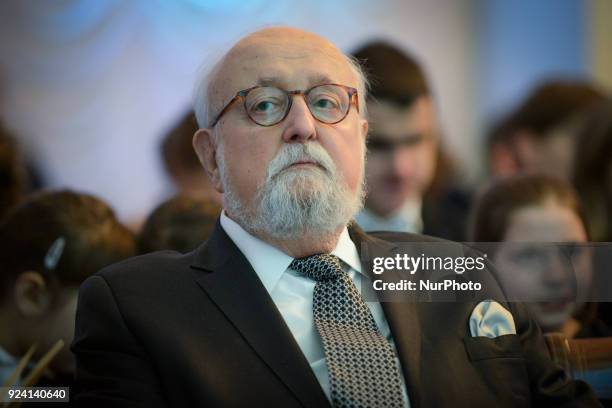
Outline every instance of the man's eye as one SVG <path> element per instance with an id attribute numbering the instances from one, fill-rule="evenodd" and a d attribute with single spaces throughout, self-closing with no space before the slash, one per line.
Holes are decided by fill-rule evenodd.
<path id="1" fill-rule="evenodd" d="M 255 104 L 252 110 L 256 112 L 268 112 L 277 109 L 278 105 L 273 101 L 269 100 L 265 100 Z"/>
<path id="2" fill-rule="evenodd" d="M 338 103 L 334 99 L 327 97 L 323 97 L 316 99 L 313 104 L 314 107 L 318 109 L 335 109 L 338 107 Z"/>
<path id="3" fill-rule="evenodd" d="M 381 140 L 376 138 L 371 138 L 367 140 L 367 142 L 368 150 L 372 152 L 384 152 L 391 151 L 394 147 L 393 143 L 389 142 L 385 140 Z"/>

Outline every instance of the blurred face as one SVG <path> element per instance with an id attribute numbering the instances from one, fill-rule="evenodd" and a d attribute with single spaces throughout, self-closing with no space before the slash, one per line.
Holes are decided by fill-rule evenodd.
<path id="1" fill-rule="evenodd" d="M 525 207 L 515 212 L 512 216 L 502 244 L 496 255 L 496 262 L 502 279 L 502 283 L 515 299 L 528 301 L 527 305 L 540 325 L 545 331 L 558 330 L 571 316 L 583 300 L 591 285 L 590 257 L 586 248 L 569 244 L 586 242 L 586 234 L 583 224 L 575 212 L 555 202 L 551 201 L 544 204 Z"/>
<path id="2" fill-rule="evenodd" d="M 382 216 L 387 216 L 398 210 L 409 200 L 419 200 L 431 184 L 435 172 L 439 139 L 439 130 L 432 102 L 430 97 L 420 97 L 409 107 L 400 107 L 383 101 L 369 104 L 368 113 L 371 126 L 366 172 L 367 190 L 366 206 L 374 212 Z"/>
<path id="3" fill-rule="evenodd" d="M 571 176 L 575 146 L 575 136 L 579 128 L 579 122 L 574 121 L 570 121 L 554 128 L 542 137 L 537 137 L 527 132 L 519 134 L 517 138 L 517 151 L 519 155 L 519 159 L 523 167 L 523 171 L 541 173 L 569 180 Z"/>
<path id="4" fill-rule="evenodd" d="M 209 164 L 207 169 L 216 188 L 224 194 L 224 207 L 229 215 L 249 230 L 274 232 L 270 225 L 282 228 L 277 237 L 286 238 L 310 228 L 320 228 L 322 223 L 331 229 L 347 223 L 358 207 L 363 175 L 367 123 L 352 105 L 344 120 L 334 124 L 321 123 L 314 118 L 302 96 L 293 96 L 292 106 L 285 119 L 273 126 L 260 126 L 249 118 L 242 102 L 236 104 L 225 114 L 214 128 L 201 131 L 195 136 L 194 145 L 201 157 L 206 154 L 205 138 L 220 141 L 214 147 L 218 169 Z M 259 32 L 239 42 L 227 55 L 221 72 L 214 82 L 211 96 L 217 103 L 216 114 L 232 99 L 237 92 L 258 85 L 272 86 L 285 90 L 306 90 L 317 85 L 332 83 L 358 88 L 358 79 L 343 56 L 333 45 L 319 37 L 298 30 L 286 29 L 267 29 Z M 316 222 L 317 212 L 333 220 L 333 226 L 327 222 Z M 281 211 L 291 207 L 303 217 L 297 218 Z M 318 211 L 308 210 L 314 206 Z"/>
<path id="5" fill-rule="evenodd" d="M 13 290 L 12 303 L 15 307 L 16 324 L 19 326 L 17 331 L 21 347 L 29 348 L 33 344 L 38 344 L 34 360 L 38 360 L 55 345 L 58 340 L 63 340 L 64 345 L 50 363 L 50 367 L 53 372 L 69 374 L 74 372 L 75 366 L 74 357 L 68 348 L 73 339 L 79 286 L 75 284 L 60 283 L 55 279 L 48 279 L 38 272 L 30 271 L 24 271 L 17 279 Z"/>
<path id="6" fill-rule="evenodd" d="M 210 186 L 210 181 L 206 174 L 202 172 L 200 167 L 199 171 L 195 172 L 190 169 L 176 169 L 174 175 L 173 179 L 180 194 L 184 194 L 193 197 L 201 197 L 209 200 L 219 205 L 221 204 L 221 195 Z"/>
<path id="7" fill-rule="evenodd" d="M 70 286 L 62 288 L 56 296 L 55 303 L 43 321 L 41 321 L 40 340 L 40 349 L 45 352 L 51 348 L 58 339 L 64 340 L 64 346 L 52 362 L 51 366 L 56 372 L 63 373 L 73 373 L 75 369 L 75 359 L 69 348 L 74 336 L 74 327 L 76 315 L 78 295 L 78 286 Z"/>

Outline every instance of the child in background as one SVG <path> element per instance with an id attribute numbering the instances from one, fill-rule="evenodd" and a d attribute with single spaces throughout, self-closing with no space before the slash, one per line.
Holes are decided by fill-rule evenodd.
<path id="1" fill-rule="evenodd" d="M 74 359 L 69 349 L 74 332 L 74 324 L 79 285 L 88 277 L 107 265 L 120 261 L 135 254 L 135 240 L 133 234 L 117 220 L 111 208 L 100 200 L 92 196 L 69 191 L 41 192 L 32 196 L 13 209 L 0 224 L 0 383 L 5 385 L 22 384 L 31 369 L 48 350 L 53 350 L 53 358 L 44 368 L 44 379 L 55 384 L 62 378 L 72 378 L 75 367 Z M 19 361 L 28 359 L 32 362 L 23 370 L 19 370 Z M 26 354 L 32 358 L 21 359 Z"/>
<path id="2" fill-rule="evenodd" d="M 596 304 L 585 302 L 591 287 L 592 275 L 587 233 L 577 196 L 567 183 L 545 175 L 524 175 L 501 180 L 488 188 L 479 199 L 472 217 L 471 240 L 478 242 L 497 242 L 504 243 L 495 246 L 494 254 L 488 254 L 493 259 L 502 285 L 514 300 L 525 301 L 532 314 L 544 332 L 561 332 L 568 338 L 610 336 L 612 331 L 596 319 Z"/>

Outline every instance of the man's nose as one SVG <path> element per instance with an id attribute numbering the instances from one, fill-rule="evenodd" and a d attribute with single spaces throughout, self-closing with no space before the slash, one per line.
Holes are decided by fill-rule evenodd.
<path id="1" fill-rule="evenodd" d="M 283 132 L 283 140 L 288 143 L 296 142 L 299 143 L 303 143 L 316 137 L 316 133 L 315 120 L 310 111 L 303 97 L 299 96 L 293 96 L 293 103 L 284 122 L 285 124 L 285 128 Z"/>
<path id="2" fill-rule="evenodd" d="M 389 163 L 394 173 L 399 175 L 406 176 L 411 176 L 415 171 L 416 161 L 415 163 L 414 156 L 410 149 L 406 149 L 401 147 L 396 147 L 392 153 L 390 158 Z"/>

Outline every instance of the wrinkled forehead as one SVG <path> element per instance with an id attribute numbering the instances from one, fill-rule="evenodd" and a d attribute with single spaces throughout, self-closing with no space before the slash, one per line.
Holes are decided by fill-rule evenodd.
<path id="1" fill-rule="evenodd" d="M 258 85 L 276 86 L 288 90 L 305 89 L 321 83 L 336 83 L 358 88 L 359 79 L 351 68 L 345 56 L 332 44 L 318 37 L 288 38 L 275 38 L 267 36 L 245 39 L 232 48 L 224 58 L 216 76 L 211 84 L 211 99 L 217 105 L 224 103 L 233 97 L 238 91 Z"/>

